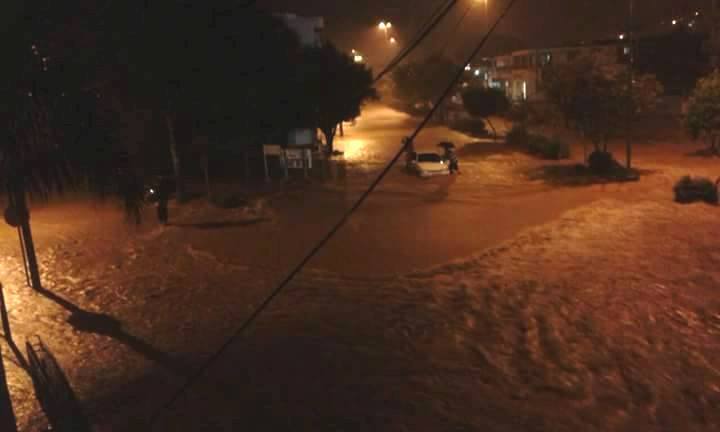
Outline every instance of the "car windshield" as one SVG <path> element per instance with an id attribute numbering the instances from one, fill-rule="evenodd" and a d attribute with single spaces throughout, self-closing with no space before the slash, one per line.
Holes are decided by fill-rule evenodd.
<path id="1" fill-rule="evenodd" d="M 438 163 L 442 160 L 440 156 L 438 154 L 430 153 L 423 153 L 425 154 L 421 154 L 417 157 L 418 162 L 434 162 Z"/>

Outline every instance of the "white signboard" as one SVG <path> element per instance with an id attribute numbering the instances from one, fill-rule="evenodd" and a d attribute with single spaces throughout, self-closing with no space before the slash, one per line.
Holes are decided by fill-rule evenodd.
<path id="1" fill-rule="evenodd" d="M 278 156 L 282 155 L 282 147 L 279 145 L 265 145 L 264 144 L 263 149 L 265 155 Z"/>
<path id="2" fill-rule="evenodd" d="M 315 143 L 315 131 L 311 129 L 297 129 L 290 132 L 288 138 L 288 145 L 311 145 Z"/>
<path id="3" fill-rule="evenodd" d="M 310 150 L 306 149 L 285 149 L 285 155 L 286 159 L 288 168 L 301 169 L 305 167 L 312 168 L 312 154 Z"/>

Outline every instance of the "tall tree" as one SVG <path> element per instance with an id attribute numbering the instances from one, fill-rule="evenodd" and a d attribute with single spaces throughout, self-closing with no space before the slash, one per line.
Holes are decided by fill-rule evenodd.
<path id="1" fill-rule="evenodd" d="M 202 56 L 197 59 L 194 69 L 201 72 L 204 78 L 196 81 L 191 94 L 197 108 L 192 114 L 197 132 L 208 138 L 208 151 L 237 148 L 239 140 L 244 154 L 259 148 L 260 143 L 271 135 L 298 126 L 298 116 L 305 108 L 298 92 L 302 85 L 296 78 L 301 51 L 297 36 L 280 20 L 270 15 L 251 8 L 239 9 L 234 2 L 217 3 L 208 23 L 209 30 L 197 37 L 204 38 Z"/>
<path id="2" fill-rule="evenodd" d="M 142 35 L 132 55 L 133 60 L 130 72 L 138 92 L 138 98 L 146 106 L 162 114 L 167 132 L 170 156 L 177 181 L 179 197 L 183 195 L 183 155 L 188 144 L 193 142 L 192 136 L 182 136 L 183 142 L 179 142 L 178 121 L 191 121 L 195 132 L 208 138 L 210 151 L 218 145 L 224 146 L 227 141 L 241 141 L 246 154 L 271 131 L 288 127 L 288 123 L 294 123 L 299 100 L 294 95 L 294 67 L 300 48 L 296 36 L 278 19 L 266 13 L 231 0 L 221 0 L 213 2 L 180 2 L 172 0 L 161 0 L 150 4 L 146 11 Z"/>
<path id="3" fill-rule="evenodd" d="M 305 93 L 303 99 L 307 107 L 310 120 L 320 129 L 325 137 L 329 152 L 333 153 L 333 144 L 337 125 L 343 121 L 349 121 L 360 115 L 361 108 L 365 102 L 378 98 L 378 94 L 373 86 L 373 79 L 371 71 L 365 66 L 356 62 L 348 55 L 341 52 L 330 43 L 320 47 L 307 48 L 304 53 L 301 77 Z"/>
<path id="4" fill-rule="evenodd" d="M 392 77 L 396 97 L 407 105 L 412 107 L 418 104 L 429 107 L 443 92 L 447 83 L 458 70 L 459 66 L 443 55 L 434 55 L 420 61 L 410 62 L 400 66 L 393 72 Z"/>
<path id="5" fill-rule="evenodd" d="M 466 110 L 471 116 L 479 118 L 486 122 L 491 128 L 496 139 L 497 137 L 497 132 L 494 126 L 490 120 L 490 117 L 504 113 L 510 108 L 510 104 L 504 92 L 496 89 L 478 88 L 473 88 L 467 90 L 462 93 L 462 97 L 463 105 Z"/>
<path id="6" fill-rule="evenodd" d="M 716 70 L 715 72 L 699 80 L 695 88 L 689 101 L 687 114 L 685 120 L 686 126 L 694 138 L 702 138 L 706 139 L 712 152 L 716 154 L 720 154 L 720 71 Z"/>
<path id="7" fill-rule="evenodd" d="M 0 30 L 0 47 L 6 59 L 0 71 L 0 128 L 4 133 L 0 145 L 0 188 L 8 194 L 10 208 L 5 212 L 7 223 L 19 227 L 32 285 L 36 289 L 42 288 L 31 229 L 28 197 L 45 198 L 71 187 L 85 186 L 100 194 L 121 192 L 129 209 L 138 209 L 141 197 L 129 176 L 128 161 L 113 134 L 113 116 L 105 113 L 101 103 L 104 74 L 112 69 L 105 50 L 97 48 L 100 38 L 85 38 L 76 18 L 80 14 L 93 23 L 103 11 L 94 8 L 84 9 L 80 1 L 59 3 L 29 0 L 21 3 L 14 2 L 17 14 L 3 15 L 6 21 Z M 6 407 L 2 406 L 2 421 L 7 421 Z M 0 374 L 0 387 L 4 387 L 4 374 Z M 3 397 L 0 403 L 7 404 L 7 398 Z"/>
<path id="8" fill-rule="evenodd" d="M 608 141 L 612 138 L 629 134 L 634 120 L 639 116 L 651 112 L 656 105 L 659 96 L 663 91 L 663 87 L 653 75 L 636 76 L 631 80 L 626 76 L 628 72 L 612 75 L 605 73 L 591 58 L 580 58 L 573 62 L 548 67 L 543 74 L 543 88 L 550 101 L 562 114 L 565 120 L 566 126 L 576 128 L 592 141 L 596 151 L 607 152 Z M 630 151 L 628 151 L 628 167 L 630 164 Z"/>
<path id="9" fill-rule="evenodd" d="M 97 73 L 104 70 L 96 51 L 90 50 L 87 40 L 79 37 L 79 33 L 67 28 L 68 18 L 79 11 L 76 3 L 62 5 L 38 1 L 24 2 L 17 20 L 4 29 L 0 43 L 8 61 L 0 71 L 0 126 L 5 132 L 5 138 L 0 144 L 0 182 L 4 190 L 8 192 L 13 222 L 20 228 L 30 271 L 32 285 L 39 289 L 41 285 L 30 224 L 27 194 L 31 193 L 42 198 L 61 191 L 68 185 L 88 185 L 97 192 L 106 193 L 118 188 L 128 170 L 119 167 L 127 162 L 127 158 L 115 158 L 121 150 L 114 147 L 111 124 L 112 116 L 103 116 L 99 109 L 99 76 L 86 73 L 89 67 Z M 132 207 L 140 204 L 137 199 L 131 199 Z"/>

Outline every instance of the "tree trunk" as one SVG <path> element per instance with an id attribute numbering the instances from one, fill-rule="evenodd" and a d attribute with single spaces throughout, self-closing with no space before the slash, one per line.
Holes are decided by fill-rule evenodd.
<path id="1" fill-rule="evenodd" d="M 327 153 L 330 157 L 333 154 L 334 150 L 334 139 L 336 131 L 336 127 L 331 127 L 333 128 L 323 128 L 322 131 L 325 136 L 327 148 Z"/>
<path id="2" fill-rule="evenodd" d="M 0 430 L 12 432 L 17 432 L 16 421 L 9 392 L 5 370 L 4 371 L 3 357 L 0 349 Z M 0 317 L 2 320 L 2 325 L 5 339 L 9 342 L 12 341 L 12 337 L 10 327 L 2 285 L 0 282 Z"/>
<path id="3" fill-rule="evenodd" d="M 175 121 L 171 114 L 166 114 L 165 118 L 168 131 L 169 144 L 171 157 L 172 161 L 176 184 L 176 197 L 178 202 L 184 201 L 184 187 L 181 169 L 181 162 L 178 149 L 175 132 Z"/>
<path id="4" fill-rule="evenodd" d="M 494 141 L 496 142 L 498 138 L 497 131 L 493 124 L 489 118 L 484 119 L 488 125 L 489 125 L 493 132 Z"/>
<path id="5" fill-rule="evenodd" d="M 17 432 L 18 430 L 7 383 L 7 379 L 5 370 L 3 356 L 0 355 L 0 430 L 10 432 Z"/>
<path id="6" fill-rule="evenodd" d="M 626 142 L 626 167 L 629 171 L 632 167 L 632 143 L 630 138 L 628 138 Z"/>
<path id="7" fill-rule="evenodd" d="M 339 124 L 339 127 L 340 137 L 344 137 L 344 133 L 343 124 L 341 121 Z"/>
<path id="8" fill-rule="evenodd" d="M 206 153 L 202 158 L 201 164 L 204 176 L 206 191 L 207 200 L 210 201 L 212 198 L 212 193 L 210 184 L 209 169 L 209 158 Z"/>
<path id="9" fill-rule="evenodd" d="M 244 176 L 246 181 L 249 181 L 250 177 L 250 168 L 248 150 L 246 145 L 243 151 Z"/>
<path id="10" fill-rule="evenodd" d="M 29 212 L 26 201 L 24 184 L 20 181 L 12 186 L 10 191 L 11 204 L 19 215 L 20 225 L 21 248 L 22 248 L 30 276 L 30 282 L 33 289 L 38 290 L 42 289 L 40 274 L 30 223 Z"/>

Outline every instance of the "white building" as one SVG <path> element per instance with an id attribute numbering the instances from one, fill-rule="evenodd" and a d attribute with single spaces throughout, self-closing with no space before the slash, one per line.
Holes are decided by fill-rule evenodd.
<path id="1" fill-rule="evenodd" d="M 324 19 L 321 17 L 304 17 L 289 13 L 275 15 L 284 21 L 288 26 L 292 30 L 297 34 L 301 43 L 306 46 L 319 46 L 323 44 L 322 34 L 324 27 Z"/>
<path id="2" fill-rule="evenodd" d="M 607 77 L 616 76 L 627 69 L 630 51 L 628 43 L 619 39 L 597 41 L 592 43 L 543 49 L 525 50 L 515 51 L 511 53 L 494 57 L 487 85 L 494 88 L 503 89 L 512 101 L 520 101 L 524 100 L 537 101 L 543 100 L 545 96 L 542 91 L 544 70 L 547 65 L 569 63 L 580 57 L 591 58 L 602 73 Z"/>

